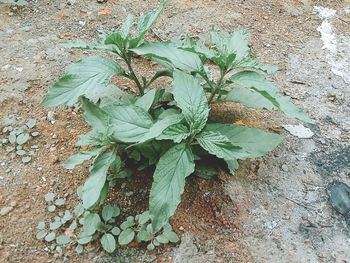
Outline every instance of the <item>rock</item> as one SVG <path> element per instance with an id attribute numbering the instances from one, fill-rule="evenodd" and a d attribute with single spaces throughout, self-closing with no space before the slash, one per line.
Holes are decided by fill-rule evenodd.
<path id="1" fill-rule="evenodd" d="M 5 216 L 6 215 L 13 210 L 13 207 L 5 207 L 1 208 L 0 212 L 0 216 Z"/>
<path id="2" fill-rule="evenodd" d="M 52 123 L 56 122 L 55 121 L 55 115 L 53 111 L 49 111 L 47 115 L 47 120 Z"/>
<path id="3" fill-rule="evenodd" d="M 281 126 L 291 134 L 296 137 L 305 139 L 310 138 L 315 134 L 310 130 L 310 129 L 303 126 L 304 125 L 298 124 L 300 125 L 283 125 Z"/>
<path id="4" fill-rule="evenodd" d="M 281 170 L 287 172 L 288 172 L 288 166 L 286 164 L 282 164 L 284 165 L 281 165 Z"/>
<path id="5" fill-rule="evenodd" d="M 350 225 L 350 187 L 346 184 L 342 182 L 336 181 L 334 181 L 328 185 L 327 188 L 331 205 L 338 213 L 342 214 L 345 218 L 347 223 Z"/>

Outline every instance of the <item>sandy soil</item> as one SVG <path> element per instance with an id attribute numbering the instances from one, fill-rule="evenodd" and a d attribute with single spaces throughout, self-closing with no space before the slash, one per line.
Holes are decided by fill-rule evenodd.
<path id="1" fill-rule="evenodd" d="M 39 147 L 28 164 L 23 164 L 17 156 L 0 147 L 0 208 L 13 207 L 10 212 L 0 216 L 0 262 L 7 262 L 182 262 L 350 262 L 349 228 L 342 217 L 330 207 L 325 187 L 335 179 L 350 184 L 350 132 L 350 85 L 349 81 L 350 63 L 350 1 L 330 1 L 292 0 L 281 1 L 231 0 L 173 0 L 154 28 L 154 33 L 163 40 L 187 34 L 195 36 L 214 27 L 229 31 L 241 28 L 250 29 L 252 47 L 263 62 L 279 66 L 281 70 L 273 76 L 275 83 L 315 120 L 316 124 L 307 126 L 316 134 L 310 139 L 299 139 L 282 130 L 281 125 L 298 123 L 276 114 L 246 110 L 237 111 L 227 104 L 223 109 L 225 113 L 213 115 L 231 122 L 240 119 L 250 126 L 280 131 L 287 138 L 274 152 L 263 158 L 242 162 L 236 176 L 231 177 L 223 173 L 213 182 L 193 177 L 188 181 L 182 203 L 172 221 L 175 231 L 183 236 L 181 244 L 176 247 L 168 247 L 149 253 L 142 247 L 119 249 L 115 256 L 107 256 L 96 246 L 92 246 L 80 257 L 71 249 L 67 249 L 64 257 L 59 257 L 48 249 L 47 244 L 35 239 L 36 225 L 42 219 L 49 218 L 43 196 L 50 191 L 62 196 L 68 192 L 67 205 L 73 207 L 77 200 L 74 193 L 87 175 L 87 166 L 78 168 L 70 172 L 62 168 L 62 163 L 76 150 L 74 146 L 77 136 L 88 129 L 74 109 L 45 109 L 39 105 L 42 97 L 68 64 L 90 53 L 63 49 L 59 44 L 62 40 L 71 39 L 92 40 L 98 38 L 98 31 L 116 27 L 128 13 L 138 14 L 158 6 L 157 1 L 110 0 L 105 3 L 78 0 L 52 1 L 31 1 L 27 8 L 14 10 L 0 4 L 0 119 L 2 128 L 8 116 L 15 116 L 17 125 L 22 125 L 30 116 L 38 120 L 36 129 L 42 134 L 32 141 Z M 126 213 L 142 211 L 145 207 L 146 191 L 127 197 L 124 193 L 151 186 L 144 175 L 137 175 L 135 182 L 128 182 L 125 189 L 116 190 L 117 201 Z M 326 33 L 321 26 L 324 21 L 330 24 L 336 50 L 331 50 L 325 41 Z M 336 10 L 336 14 L 329 18 L 321 16 L 314 6 L 326 7 Z M 55 123 L 47 121 L 48 111 L 54 112 Z M 107 8 L 111 13 L 100 17 L 97 13 Z M 141 61 L 140 71 L 148 71 Z"/>

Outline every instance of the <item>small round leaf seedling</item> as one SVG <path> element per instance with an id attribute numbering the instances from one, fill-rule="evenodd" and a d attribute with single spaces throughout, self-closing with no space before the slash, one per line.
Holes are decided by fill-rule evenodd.
<path id="1" fill-rule="evenodd" d="M 50 233 L 45 237 L 45 241 L 50 242 L 54 240 L 56 236 L 55 233 L 56 232 L 52 232 Z"/>
<path id="2" fill-rule="evenodd" d="M 25 163 L 27 163 L 31 161 L 31 157 L 30 156 L 26 156 L 22 158 L 22 162 Z"/>
<path id="3" fill-rule="evenodd" d="M 108 252 L 109 253 L 113 253 L 116 248 L 116 243 L 115 238 L 110 234 L 108 233 L 103 235 L 100 241 L 104 250 Z"/>
<path id="4" fill-rule="evenodd" d="M 51 192 L 50 192 L 46 194 L 45 197 L 44 196 L 46 202 L 52 202 L 54 200 L 55 196 L 55 194 Z"/>
<path id="5" fill-rule="evenodd" d="M 121 245 L 126 245 L 130 243 L 134 239 L 135 233 L 131 228 L 126 228 L 128 229 L 123 230 L 120 234 L 118 238 L 118 243 Z"/>

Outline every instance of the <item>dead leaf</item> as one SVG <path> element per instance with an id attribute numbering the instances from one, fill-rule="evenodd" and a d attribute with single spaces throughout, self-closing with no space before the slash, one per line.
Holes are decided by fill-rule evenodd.
<path id="1" fill-rule="evenodd" d="M 112 8 L 108 7 L 106 7 L 104 8 L 97 13 L 97 16 L 106 16 L 112 13 Z"/>

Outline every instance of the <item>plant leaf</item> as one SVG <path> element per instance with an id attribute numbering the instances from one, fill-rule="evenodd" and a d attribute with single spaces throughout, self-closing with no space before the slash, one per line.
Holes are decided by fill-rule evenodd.
<path id="1" fill-rule="evenodd" d="M 178 107 L 182 110 L 183 115 L 190 126 L 190 133 L 195 134 L 201 131 L 205 125 L 208 118 L 209 111 L 207 99 L 205 93 L 198 80 L 192 76 L 185 73 L 178 71 L 174 71 L 174 85 L 173 94 Z"/>
<path id="2" fill-rule="evenodd" d="M 190 135 L 189 129 L 184 125 L 180 123 L 178 123 L 169 127 L 163 131 L 161 135 L 160 135 L 155 139 L 160 140 L 171 140 L 175 142 L 175 143 L 179 143 L 183 140 L 189 137 Z"/>
<path id="3" fill-rule="evenodd" d="M 159 16 L 163 11 L 169 0 L 163 0 L 162 4 L 160 5 L 158 9 L 152 11 L 145 14 L 143 14 L 138 18 L 137 29 L 137 36 L 133 39 L 130 42 L 130 48 L 136 47 L 137 46 L 142 43 L 143 38 L 147 32 L 148 32 Z"/>
<path id="4" fill-rule="evenodd" d="M 139 55 L 144 55 L 152 58 L 169 68 L 178 69 L 188 72 L 198 72 L 202 71 L 203 66 L 200 59 L 198 55 L 194 53 L 180 49 L 174 46 L 170 43 L 153 42 L 151 43 L 150 42 L 144 44 L 137 48 L 131 50 Z"/>
<path id="5" fill-rule="evenodd" d="M 154 98 L 155 100 L 157 90 L 155 89 L 151 89 L 141 97 L 136 100 L 135 105 L 141 108 L 142 108 L 147 111 L 150 109 L 154 102 Z"/>
<path id="6" fill-rule="evenodd" d="M 61 235 L 57 237 L 56 236 L 56 241 L 58 245 L 64 245 L 70 243 L 71 241 L 70 237 L 66 235 Z"/>
<path id="7" fill-rule="evenodd" d="M 107 233 L 103 235 L 100 241 L 103 248 L 103 249 L 109 253 L 113 253 L 115 251 L 116 247 L 116 243 L 115 239 L 112 234 Z"/>
<path id="8" fill-rule="evenodd" d="M 233 159 L 231 160 L 225 160 L 225 161 L 227 164 L 229 170 L 232 175 L 236 174 L 235 173 L 235 170 L 237 170 L 239 166 L 239 164 L 237 160 Z"/>
<path id="9" fill-rule="evenodd" d="M 159 120 L 154 124 L 152 126 L 149 130 L 149 132 L 144 135 L 139 142 L 140 143 L 146 142 L 148 140 L 155 138 L 161 134 L 162 134 L 163 131 L 170 126 L 180 122 L 182 121 L 184 117 L 182 114 L 175 113 L 173 114 L 167 115 L 167 116 L 160 120 Z"/>
<path id="10" fill-rule="evenodd" d="M 121 232 L 118 238 L 118 243 L 121 245 L 126 245 L 130 243 L 134 239 L 135 233 L 131 228 L 127 228 Z"/>
<path id="11" fill-rule="evenodd" d="M 85 216 L 84 217 L 83 234 L 82 238 L 83 237 L 85 237 L 93 235 L 96 231 L 98 227 L 101 222 L 99 215 L 95 213 L 91 213 Z"/>
<path id="12" fill-rule="evenodd" d="M 96 158 L 94 162 L 88 179 L 83 186 L 82 195 L 83 206 L 87 209 L 93 206 L 99 199 L 102 190 L 104 186 L 106 181 L 107 173 L 109 167 L 112 163 L 115 160 L 116 156 L 114 151 L 113 151 L 103 153 Z"/>
<path id="13" fill-rule="evenodd" d="M 119 215 L 120 214 L 120 210 L 118 206 L 114 205 L 107 205 L 103 207 L 102 213 L 102 217 L 104 220 L 106 222 L 111 219 Z"/>
<path id="14" fill-rule="evenodd" d="M 66 75 L 59 79 L 50 89 L 42 102 L 44 106 L 48 107 L 57 106 L 62 104 L 71 106 L 76 103 L 78 98 L 83 95 L 95 101 L 100 97 L 100 89 L 103 88 L 113 75 L 120 75 L 124 73 L 123 69 L 118 64 L 111 60 L 96 56 L 91 56 L 83 59 L 76 63 L 69 66 L 66 72 Z"/>
<path id="15" fill-rule="evenodd" d="M 112 134 L 111 137 L 117 141 L 126 142 L 138 142 L 149 130 L 153 124 L 151 116 L 143 109 L 139 107 L 132 105 L 115 105 L 109 109 L 108 113 L 111 117 L 110 121 L 111 123 L 110 130 Z"/>
<path id="16" fill-rule="evenodd" d="M 200 145 L 203 148 L 211 154 L 223 159 L 228 159 L 228 160 L 237 158 L 237 156 L 240 152 L 241 147 L 233 145 L 227 137 L 217 132 L 201 132 L 196 138 L 197 141 Z"/>
<path id="17" fill-rule="evenodd" d="M 258 109 L 264 109 L 271 110 L 275 109 L 275 107 L 272 103 L 271 101 L 270 101 L 259 93 L 254 90 L 245 88 L 243 87 L 236 87 L 228 93 L 226 97 L 226 100 L 235 102 L 240 103 L 248 107 Z"/>
<path id="18" fill-rule="evenodd" d="M 308 122 L 313 122 L 310 118 L 303 113 L 301 109 L 293 105 L 289 98 L 281 95 L 276 87 L 264 76 L 256 72 L 252 71 L 243 71 L 235 74 L 230 77 L 228 81 L 236 84 L 240 86 L 245 88 L 252 89 L 256 92 L 255 97 L 259 94 L 269 101 L 274 107 L 279 109 L 286 114 L 289 118 L 296 118 L 303 121 Z M 234 89 L 228 94 L 227 99 L 234 97 L 235 89 Z M 261 108 L 262 103 L 260 99 L 256 107 Z M 252 106 L 251 102 L 250 104 L 246 106 Z"/>
<path id="19" fill-rule="evenodd" d="M 78 40 L 74 40 L 72 41 L 68 41 L 61 43 L 62 46 L 66 48 L 77 49 L 87 50 L 91 49 L 105 51 L 109 51 L 115 53 L 120 53 L 120 52 L 119 48 L 115 45 L 105 44 L 99 42 L 95 42 L 89 43 Z"/>
<path id="20" fill-rule="evenodd" d="M 213 123 L 206 126 L 205 130 L 219 133 L 227 137 L 232 144 L 242 147 L 236 159 L 240 159 L 243 160 L 247 158 L 254 158 L 262 156 L 276 148 L 282 141 L 282 137 L 276 134 L 266 132 L 259 129 L 250 128 L 243 126 L 237 125 L 225 124 Z"/>
<path id="21" fill-rule="evenodd" d="M 169 219 L 174 213 L 180 201 L 180 197 L 184 190 L 185 178 L 193 172 L 195 167 L 193 159 L 193 155 L 189 147 L 184 143 L 171 147 L 160 159 L 154 174 L 154 180 L 150 194 L 150 199 L 149 203 L 150 211 L 150 215 L 154 232 L 156 232 L 167 223 Z"/>
<path id="22" fill-rule="evenodd" d="M 83 97 L 81 98 L 82 108 L 84 112 L 84 118 L 87 123 L 93 128 L 93 130 L 98 132 L 105 133 L 109 123 L 109 118 L 108 114 L 99 107 L 93 103 L 88 100 L 87 98 Z"/>
<path id="23" fill-rule="evenodd" d="M 81 152 L 70 157 L 64 164 L 64 168 L 67 169 L 72 169 L 77 165 L 81 164 L 86 161 L 91 159 L 93 157 L 100 154 L 100 152 L 105 148 L 101 147 L 90 151 L 81 151 Z"/>

